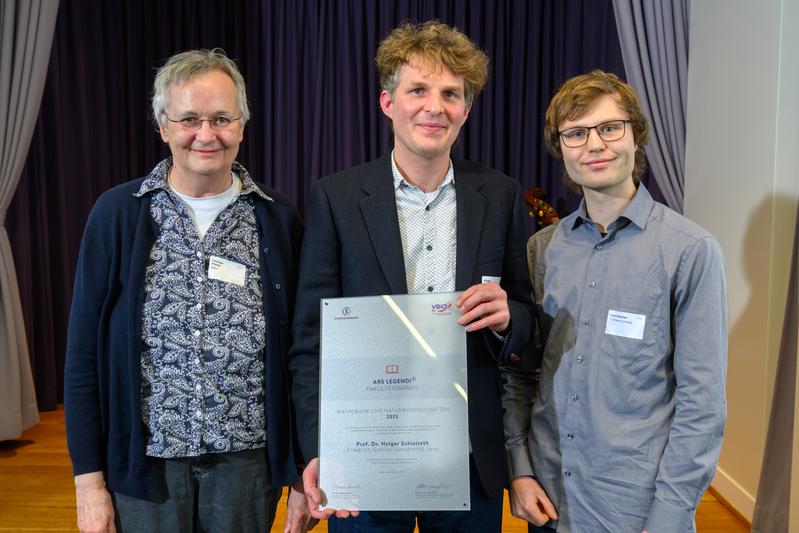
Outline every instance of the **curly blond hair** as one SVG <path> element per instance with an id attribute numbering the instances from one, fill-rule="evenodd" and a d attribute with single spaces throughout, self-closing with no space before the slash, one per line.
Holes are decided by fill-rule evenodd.
<path id="1" fill-rule="evenodd" d="M 399 83 L 399 72 L 402 66 L 409 63 L 415 57 L 429 60 L 444 65 L 454 73 L 464 78 L 464 95 L 467 105 L 471 104 L 475 96 L 481 92 L 486 84 L 489 60 L 486 53 L 479 48 L 464 34 L 455 28 L 434 20 L 422 23 L 406 22 L 396 28 L 380 43 L 375 59 L 382 89 L 392 94 Z"/>

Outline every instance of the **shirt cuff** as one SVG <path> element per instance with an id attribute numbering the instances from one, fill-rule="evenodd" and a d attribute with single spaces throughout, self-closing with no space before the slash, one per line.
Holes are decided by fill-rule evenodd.
<path id="1" fill-rule="evenodd" d="M 695 531 L 694 519 L 695 513 L 695 509 L 688 509 L 680 507 L 661 501 L 656 498 L 654 500 L 647 519 L 645 529 L 649 533 L 682 533 Z"/>
<path id="2" fill-rule="evenodd" d="M 509 469 L 509 478 L 513 479 L 524 476 L 530 476 L 534 477 L 534 472 L 528 451 L 525 447 L 517 446 L 512 448 L 506 449 L 508 467 Z"/>

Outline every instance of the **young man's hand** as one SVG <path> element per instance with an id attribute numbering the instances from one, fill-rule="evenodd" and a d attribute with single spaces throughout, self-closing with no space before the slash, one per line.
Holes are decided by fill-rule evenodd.
<path id="1" fill-rule="evenodd" d="M 536 480 L 530 476 L 522 476 L 511 481 L 510 494 L 510 502 L 511 512 L 513 516 L 523 519 L 537 526 L 541 526 L 552 520 L 558 520 L 558 515 L 552 503 L 544 490 Z"/>

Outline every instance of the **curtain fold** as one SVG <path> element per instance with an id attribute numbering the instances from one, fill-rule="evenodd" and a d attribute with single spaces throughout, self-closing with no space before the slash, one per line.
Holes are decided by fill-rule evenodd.
<path id="1" fill-rule="evenodd" d="M 58 8 L 58 0 L 5 0 L 0 3 L 0 441 L 19 437 L 23 430 L 38 422 L 38 413 L 16 272 L 10 244 L 5 225 L 7 210 L 16 190 L 27 155 L 37 118 L 46 76 Z"/>
<path id="2" fill-rule="evenodd" d="M 775 384 L 770 417 L 752 524 L 752 533 L 780 533 L 789 531 L 789 521 L 794 430 L 796 399 L 797 360 L 799 348 L 799 212 L 797 212 L 797 219 L 795 228 L 792 263 Z"/>
<path id="3" fill-rule="evenodd" d="M 650 141 L 646 147 L 647 157 L 653 176 L 668 206 L 678 212 L 683 212 L 687 94 L 689 24 L 690 0 L 658 0 L 642 2 L 638 0 L 612 0 L 627 80 L 635 89 L 652 130 Z"/>

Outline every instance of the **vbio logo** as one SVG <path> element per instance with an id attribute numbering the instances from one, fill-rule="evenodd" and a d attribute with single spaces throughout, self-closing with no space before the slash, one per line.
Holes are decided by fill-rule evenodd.
<path id="1" fill-rule="evenodd" d="M 444 313 L 451 310 L 452 304 L 450 303 L 443 303 L 439 304 L 432 304 L 431 309 L 433 313 Z"/>

